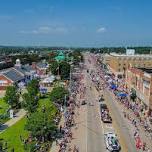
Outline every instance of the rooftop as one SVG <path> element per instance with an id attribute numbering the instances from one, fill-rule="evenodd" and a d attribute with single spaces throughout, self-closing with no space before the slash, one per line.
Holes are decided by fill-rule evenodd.
<path id="1" fill-rule="evenodd" d="M 47 68 L 47 64 L 45 63 L 39 62 L 38 64 L 37 62 L 37 66 L 40 68 Z"/>
<path id="2" fill-rule="evenodd" d="M 16 70 L 25 75 L 27 71 L 28 72 L 29 72 L 33 70 L 31 66 L 29 65 L 23 65 L 20 67 L 14 67 Z"/>
<path id="3" fill-rule="evenodd" d="M 148 57 L 152 58 L 152 55 L 150 54 L 137 54 L 133 55 L 121 54 L 114 53 L 110 53 L 111 56 L 120 57 Z"/>
<path id="4" fill-rule="evenodd" d="M 10 70 L 3 72 L 5 73 L 1 73 L 4 75 L 8 78 L 14 82 L 17 82 L 24 79 L 24 76 L 23 76 L 18 72 L 14 69 L 13 68 L 9 69 Z"/>

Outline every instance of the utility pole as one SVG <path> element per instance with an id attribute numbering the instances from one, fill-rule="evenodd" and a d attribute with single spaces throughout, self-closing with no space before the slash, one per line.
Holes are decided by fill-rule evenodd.
<path id="1" fill-rule="evenodd" d="M 65 111 L 66 113 L 66 94 L 65 96 L 64 103 Z"/>
<path id="2" fill-rule="evenodd" d="M 72 75 L 72 66 L 74 65 L 70 64 L 70 78 L 69 91 L 71 96 L 71 87 Z"/>

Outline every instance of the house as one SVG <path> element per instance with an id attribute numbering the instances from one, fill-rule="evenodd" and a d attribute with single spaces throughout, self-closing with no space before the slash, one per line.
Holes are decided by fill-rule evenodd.
<path id="1" fill-rule="evenodd" d="M 18 60 L 17 58 L 15 66 L 11 68 L 3 70 L 0 71 L 0 90 L 5 90 L 7 86 L 15 85 L 20 86 L 20 84 L 24 85 L 26 84 L 35 77 L 36 71 L 31 67 L 33 66 L 27 65 L 21 65 L 19 58 Z"/>
<path id="2" fill-rule="evenodd" d="M 34 63 L 30 66 L 31 65 L 22 65 L 19 59 L 17 59 L 16 62 L 15 66 L 11 68 L 3 70 L 0 71 L 0 90 L 5 90 L 7 86 L 16 85 L 19 87 L 26 85 L 28 82 L 34 78 L 38 77 L 42 78 L 46 76 L 48 68 L 48 65 L 45 63 L 40 62 L 38 63 Z"/>
<path id="3" fill-rule="evenodd" d="M 28 81 L 33 79 L 35 74 L 36 74 L 36 70 L 33 69 L 32 66 L 28 65 L 22 65 L 19 59 L 18 60 L 17 58 L 16 63 L 14 67 L 14 69 L 20 73 L 20 74 L 24 76 L 25 80 L 25 83 L 29 82 Z"/>
<path id="4" fill-rule="evenodd" d="M 41 62 L 37 63 L 33 62 L 32 64 L 32 68 L 36 71 L 36 74 L 40 77 L 42 77 L 46 75 L 47 73 L 48 68 L 48 64 L 46 63 Z"/>
<path id="5" fill-rule="evenodd" d="M 5 90 L 7 86 L 17 85 L 19 83 L 24 81 L 24 75 L 20 74 L 19 72 L 12 68 L 9 69 L 4 71 L 1 71 L 0 76 L 0 90 Z"/>

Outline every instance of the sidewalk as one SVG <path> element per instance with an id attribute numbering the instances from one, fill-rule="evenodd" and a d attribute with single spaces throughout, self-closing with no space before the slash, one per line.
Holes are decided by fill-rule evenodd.
<path id="1" fill-rule="evenodd" d="M 0 94 L 0 98 L 3 98 L 5 96 L 5 92 L 7 91 L 2 91 L 1 89 Z"/>
<path id="2" fill-rule="evenodd" d="M 51 152 L 58 152 L 59 150 L 59 146 L 56 145 L 56 141 L 55 140 L 52 144 L 50 151 Z M 58 126 L 59 129 L 60 125 L 64 126 L 64 118 L 63 113 L 60 121 L 60 122 Z"/>
<path id="3" fill-rule="evenodd" d="M 20 111 L 14 115 L 16 116 L 5 123 L 0 127 L 0 133 L 4 132 L 7 128 L 12 126 L 13 125 L 23 118 L 26 114 L 27 113 L 24 109 L 20 109 Z"/>
<path id="4" fill-rule="evenodd" d="M 75 110 L 74 120 L 76 125 L 72 127 L 71 128 L 72 134 L 72 138 L 73 138 L 70 143 L 67 144 L 67 149 L 71 148 L 72 149 L 74 148 L 74 144 L 75 145 L 80 148 L 78 149 L 83 152 L 87 151 L 84 149 L 87 148 L 83 145 L 86 145 L 86 139 L 83 138 L 86 138 L 86 123 L 87 119 L 86 114 L 86 106 L 80 106 L 80 108 L 76 107 Z M 57 146 L 55 140 L 52 144 L 52 146 L 50 150 L 50 152 L 58 152 L 59 150 L 59 146 Z M 64 126 L 64 117 L 63 114 L 60 122 L 58 126 L 59 127 L 60 125 Z M 76 103 L 78 103 L 80 99 L 81 93 L 78 93 L 75 100 L 76 100 Z M 81 82 L 82 84 L 84 80 L 82 80 Z"/>
<path id="5" fill-rule="evenodd" d="M 120 114 L 123 118 L 124 117 L 123 114 L 124 110 L 126 113 L 127 114 L 129 114 L 129 116 L 131 120 L 130 120 L 126 118 L 123 119 L 126 119 L 126 122 L 129 127 L 128 127 L 130 132 L 133 137 L 134 133 L 134 132 L 136 129 L 132 123 L 132 119 L 136 118 L 134 119 L 138 120 L 137 119 L 133 112 L 125 107 L 124 107 L 123 103 L 122 105 L 119 101 L 117 101 L 112 93 L 113 92 L 110 92 L 111 96 L 112 96 L 113 100 L 116 104 L 116 105 L 118 108 L 120 112 Z M 139 134 L 141 138 L 142 142 L 146 142 L 147 147 L 151 149 L 152 150 L 151 140 L 149 136 L 148 136 L 144 130 L 144 129 L 138 122 L 137 120 L 137 125 L 139 130 Z"/>

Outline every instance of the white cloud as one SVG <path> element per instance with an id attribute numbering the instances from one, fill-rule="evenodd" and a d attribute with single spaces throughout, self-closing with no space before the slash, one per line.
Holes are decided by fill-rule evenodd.
<path id="1" fill-rule="evenodd" d="M 106 32 L 106 28 L 105 27 L 101 27 L 97 29 L 97 33 L 102 33 Z"/>
<path id="2" fill-rule="evenodd" d="M 22 30 L 18 33 L 25 34 L 63 34 L 68 32 L 67 28 L 63 27 L 53 26 L 42 26 L 34 30 L 29 31 L 23 30 Z"/>

